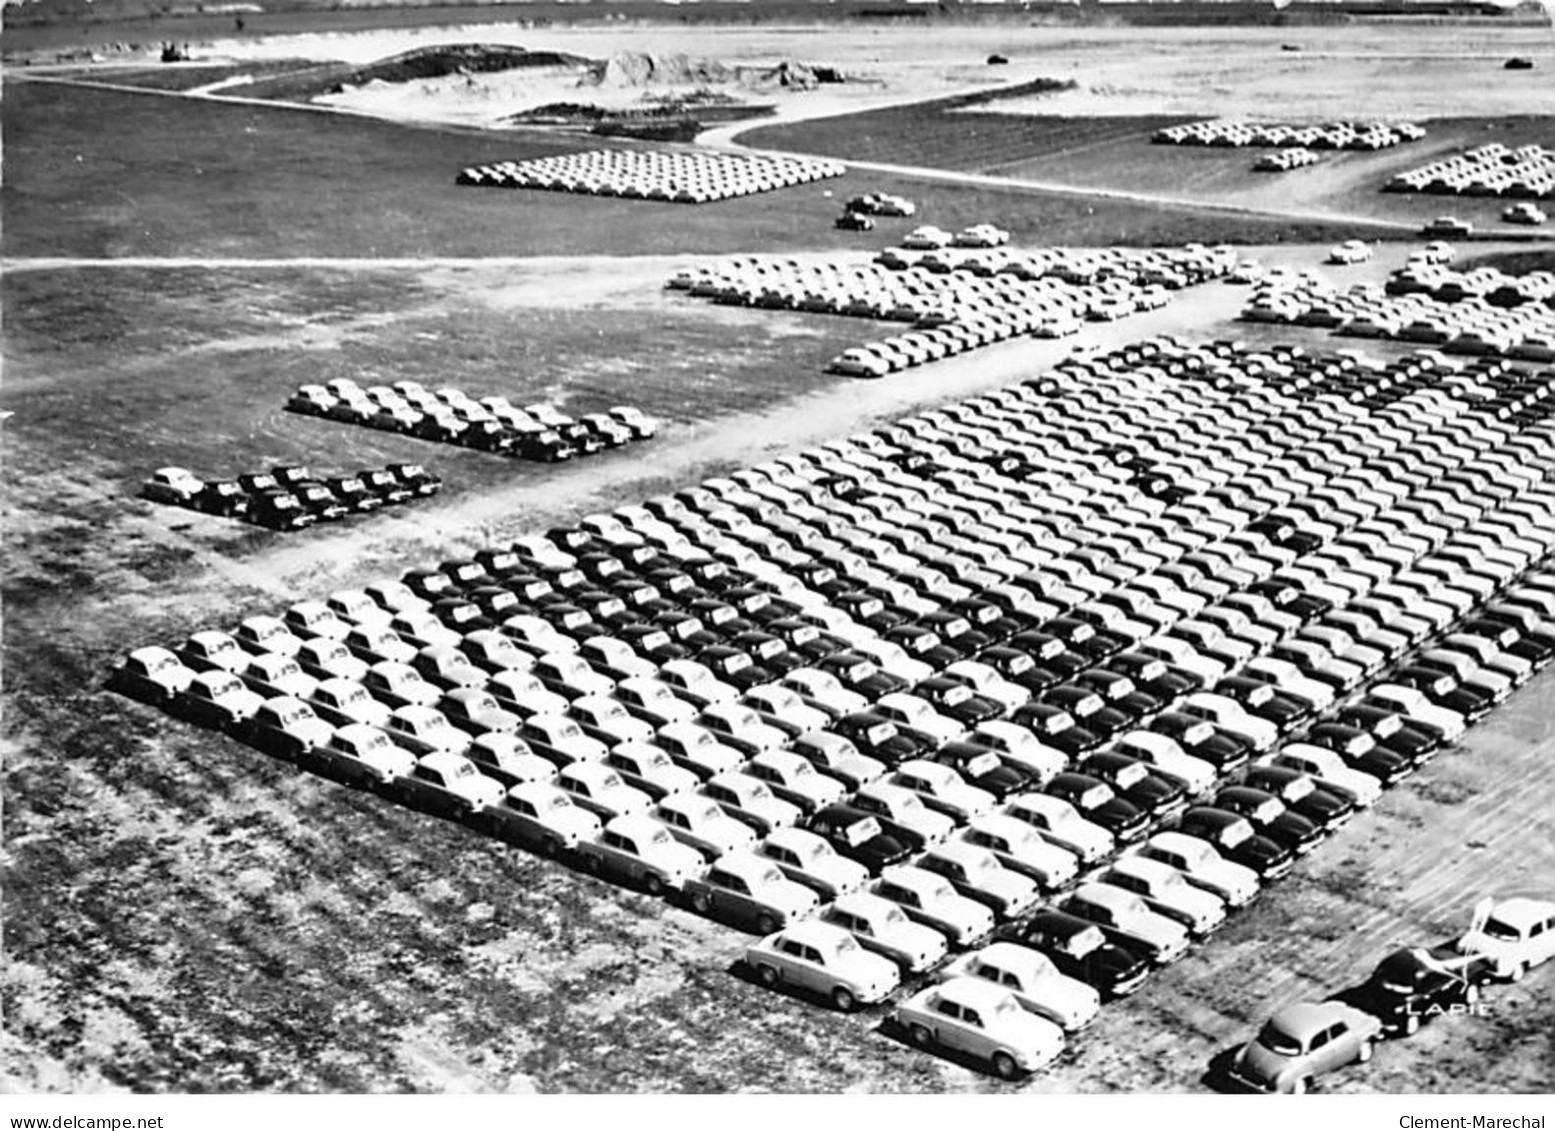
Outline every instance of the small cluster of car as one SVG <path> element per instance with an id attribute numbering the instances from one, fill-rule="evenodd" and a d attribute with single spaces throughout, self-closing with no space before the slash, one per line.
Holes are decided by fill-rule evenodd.
<path id="1" fill-rule="evenodd" d="M 1389 295 L 1381 285 L 1361 285 L 1342 291 L 1332 284 L 1305 282 L 1295 285 L 1260 283 L 1241 316 L 1252 322 L 1281 322 L 1327 328 L 1350 338 L 1381 338 L 1438 346 L 1443 352 L 1524 361 L 1552 361 L 1555 357 L 1555 310 L 1541 302 L 1526 302 L 1518 306 L 1499 306 L 1474 293 L 1450 301 L 1418 292 Z"/>
<path id="2" fill-rule="evenodd" d="M 724 200 L 840 176 L 846 170 L 842 162 L 821 158 L 695 150 L 642 150 L 608 149 L 473 166 L 462 170 L 456 179 L 461 185 L 544 190 L 694 204 Z"/>
<path id="3" fill-rule="evenodd" d="M 1491 142 L 1450 158 L 1434 161 L 1389 178 L 1383 191 L 1440 195 L 1496 197 L 1532 200 L 1555 198 L 1555 151 L 1535 144 L 1511 148 L 1500 142 Z"/>
<path id="4" fill-rule="evenodd" d="M 546 404 L 514 405 L 506 397 L 495 395 L 474 399 L 461 389 L 445 386 L 431 391 L 415 381 L 403 380 L 390 385 L 362 386 L 350 378 L 335 378 L 324 384 L 302 385 L 286 402 L 287 411 L 540 462 L 558 462 L 651 438 L 657 431 L 657 423 L 632 406 L 619 406 L 574 418 Z"/>
<path id="5" fill-rule="evenodd" d="M 1375 252 L 1371 245 L 1360 239 L 1350 239 L 1335 245 L 1328 251 L 1327 262 L 1334 265 L 1352 265 L 1369 261 Z"/>
<path id="6" fill-rule="evenodd" d="M 282 464 L 262 472 L 245 473 L 235 477 L 204 480 L 182 467 L 164 467 L 154 472 L 141 487 L 142 498 L 222 517 L 242 520 L 268 529 L 290 531 L 435 495 L 442 487 L 442 479 L 416 463 L 395 463 L 386 467 L 336 475 L 318 475 L 303 466 Z"/>
<path id="7" fill-rule="evenodd" d="M 1223 147 L 1302 147 L 1312 149 L 1376 151 L 1423 138 L 1426 133 L 1424 128 L 1410 122 L 1346 121 L 1306 125 L 1250 122 L 1238 119 L 1214 119 L 1165 127 L 1152 134 L 1152 141 L 1159 144 Z"/>
<path id="8" fill-rule="evenodd" d="M 1010 242 L 1010 232 L 989 223 L 979 223 L 953 232 L 931 225 L 925 225 L 915 228 L 902 238 L 900 245 L 903 249 L 914 251 L 936 251 L 951 247 L 974 249 L 985 249 L 1001 247 Z"/>
<path id="9" fill-rule="evenodd" d="M 876 217 L 908 217 L 917 213 L 916 203 L 898 195 L 880 192 L 872 192 L 853 196 L 845 203 L 843 212 L 834 223 L 837 228 L 847 230 L 870 231 L 876 227 Z"/>
<path id="10" fill-rule="evenodd" d="M 1432 947 L 1402 947 L 1385 956 L 1360 986 L 1322 1002 L 1301 1002 L 1277 1011 L 1254 1038 L 1235 1052 L 1226 1068 L 1226 1083 L 1248 1091 L 1301 1094 L 1312 1090 L 1320 1076 L 1352 1063 L 1368 1063 L 1375 1045 L 1383 1039 L 1409 1037 L 1434 1018 L 1473 1011 L 1480 1004 L 1483 987 L 1494 981 L 1519 981 L 1533 968 L 1555 958 L 1555 902 L 1519 896 L 1487 901 L 1466 932 Z"/>
<path id="11" fill-rule="evenodd" d="M 1283 148 L 1261 155 L 1252 166 L 1253 171 L 1262 172 L 1281 172 L 1317 164 L 1321 159 L 1321 154 L 1302 145 L 1288 148 Z"/>
<path id="12" fill-rule="evenodd" d="M 1314 273 L 1265 279 L 1256 285 L 1241 317 L 1249 321 L 1283 323 L 1326 328 L 1344 336 L 1400 340 L 1438 347 L 1447 353 L 1543 362 L 1555 360 L 1555 313 L 1544 277 L 1513 283 L 1497 273 L 1457 273 L 1424 263 L 1404 267 L 1384 285 L 1362 284 L 1343 289 Z"/>
<path id="13" fill-rule="evenodd" d="M 404 576 L 130 654 L 113 675 L 114 686 L 289 761 L 756 932 L 744 963 L 759 982 L 819 996 L 841 1010 L 883 1001 L 925 975 L 892 1016 L 907 1040 L 1018 1075 L 1047 1063 L 1104 999 L 1132 992 L 1396 783 L 1448 746 L 1555 655 L 1555 488 L 1555 374 L 1421 356 L 1390 363 L 1165 338 L 1076 358 L 1021 383 Z"/>

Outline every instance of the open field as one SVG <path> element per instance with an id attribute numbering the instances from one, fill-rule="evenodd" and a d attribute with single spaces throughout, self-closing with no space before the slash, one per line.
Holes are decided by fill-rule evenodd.
<path id="1" fill-rule="evenodd" d="M 1017 246 L 1237 242 L 1267 263 L 1312 268 L 1337 238 L 1394 236 L 1373 262 L 1334 273 L 1345 281 L 1377 281 L 1419 243 L 1378 225 L 1300 218 L 1304 212 L 1416 217 L 1406 197 L 1372 213 L 1367 183 L 1476 131 L 1533 140 L 1552 119 L 1507 115 L 1506 88 L 1463 85 L 1461 113 L 1423 143 L 1243 185 L 1253 153 L 1151 147 L 1140 100 L 1199 81 L 1179 48 L 1197 37 L 1243 66 L 1298 38 L 1314 62 L 1344 56 L 1355 85 L 1406 57 L 1398 27 L 1242 29 L 1217 33 L 959 24 L 937 28 L 932 45 L 906 25 L 446 27 L 447 11 L 408 9 L 256 15 L 239 39 L 226 15 L 148 22 L 147 42 L 209 25 L 199 63 L 134 75 L 95 67 L 61 82 L 7 78 L 0 113 L 6 144 L 0 300 L 3 337 L 5 709 L 0 729 L 6 962 L 0 968 L 0 1081 L 8 1091 L 1199 1091 L 1212 1061 L 1282 1004 L 1345 989 L 1390 949 L 1459 930 L 1481 894 L 1555 892 L 1555 668 L 1347 827 L 1220 933 L 1102 1014 L 1052 1068 L 1015 1087 L 882 1034 L 883 1008 L 845 1017 L 749 983 L 730 970 L 751 936 L 318 778 L 104 691 L 103 677 L 123 652 L 492 545 L 1029 376 L 1071 353 L 1168 333 L 1330 349 L 1358 344 L 1317 331 L 1236 323 L 1247 289 L 1214 282 L 1178 293 L 1167 307 L 1056 342 L 1022 338 L 869 383 L 822 375 L 826 358 L 897 328 L 862 319 L 733 308 L 663 290 L 668 275 L 704 255 L 871 255 L 922 221 L 952 228 L 987 220 L 1012 230 Z M 296 108 L 176 96 L 234 72 L 292 68 L 301 59 L 371 60 L 409 45 L 464 38 L 604 57 L 626 46 L 728 59 L 835 63 L 869 82 L 788 96 L 755 142 L 1085 187 L 1181 194 L 1179 205 L 870 172 L 704 207 L 454 186 L 461 166 L 599 146 L 573 134 L 460 128 L 430 104 L 422 122 Z M 294 387 L 335 377 L 445 385 L 583 412 L 627 402 L 666 422 L 659 439 L 569 464 L 540 466 L 282 412 Z M 1334 1092 L 1534 1092 L 1555 1089 L 1555 963 L 1516 986 L 1492 986 L 1485 1015 L 1447 1018 L 1323 1084 Z M 402 459 L 420 461 L 445 476 L 444 493 L 417 507 L 283 536 L 133 497 L 142 478 L 167 463 L 224 475 L 293 460 L 331 471 Z M 1153 67 L 1131 91 L 1098 80 L 1057 117 L 886 105 L 1134 57 Z M 1548 42 L 1544 28 L 1410 27 L 1407 55 L 1475 76 Z M 908 194 L 923 210 L 864 234 L 832 229 L 840 200 L 869 189 Z M 1475 252 L 1547 267 L 1549 252 L 1485 243 Z M 82 41 L 81 31 L 43 26 L 27 50 Z M 1317 80 L 1295 63 L 1270 78 L 1293 91 Z M 1471 208 L 1423 197 L 1425 215 Z M 79 85 L 144 82 L 165 92 Z M 1201 113 L 1163 100 L 1160 114 Z"/>

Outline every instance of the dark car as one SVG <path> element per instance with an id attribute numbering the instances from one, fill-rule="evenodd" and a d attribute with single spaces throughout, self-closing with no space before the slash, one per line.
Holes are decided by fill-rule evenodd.
<path id="1" fill-rule="evenodd" d="M 933 754 L 933 760 L 955 768 L 967 783 L 992 794 L 1000 801 L 1035 787 L 1036 782 L 1032 775 L 1019 767 L 1004 762 L 995 751 L 986 746 L 966 741 L 954 741 L 946 744 Z"/>
<path id="2" fill-rule="evenodd" d="M 1202 688 L 1205 682 L 1202 677 L 1171 665 L 1163 660 L 1133 651 L 1124 651 L 1107 660 L 1106 670 L 1129 677 L 1138 689 L 1167 704 L 1188 693 Z"/>
<path id="3" fill-rule="evenodd" d="M 1348 822 L 1355 813 L 1354 802 L 1318 785 L 1310 776 L 1290 768 L 1278 766 L 1258 766 L 1250 769 L 1244 780 L 1244 785 L 1273 794 L 1283 802 L 1289 810 L 1309 819 L 1326 831 L 1331 831 Z"/>
<path id="4" fill-rule="evenodd" d="M 1395 668 L 1388 676 L 1388 682 L 1417 689 L 1422 692 L 1434 705 L 1458 712 L 1471 721 L 1481 718 L 1494 704 L 1494 698 L 1489 692 L 1461 683 L 1454 674 L 1423 664 L 1410 664 Z"/>
<path id="5" fill-rule="evenodd" d="M 1420 744 L 1413 755 L 1385 745 L 1377 733 L 1364 728 L 1337 722 L 1326 722 L 1310 727 L 1303 737 L 1306 742 L 1336 751 L 1350 768 L 1369 774 L 1389 787 L 1411 774 L 1426 756 L 1418 751 L 1428 749 L 1431 738 L 1422 732 L 1417 732 Z M 1375 724 L 1387 729 L 1389 719 L 1383 718 Z M 1399 716 L 1391 716 L 1397 721 L 1401 734 L 1403 725 Z"/>
<path id="6" fill-rule="evenodd" d="M 324 480 L 325 484 L 352 513 L 371 513 L 384 505 L 381 498 L 369 490 L 364 482 L 357 476 L 344 475 L 330 477 Z"/>
<path id="7" fill-rule="evenodd" d="M 435 494 L 441 489 L 442 483 L 441 477 L 429 471 L 419 464 L 413 463 L 395 463 L 387 466 L 386 470 L 418 497 L 427 497 Z"/>
<path id="8" fill-rule="evenodd" d="M 754 661 L 751 656 L 733 645 L 717 645 L 700 650 L 693 658 L 710 669 L 716 677 L 744 691 L 761 684 L 774 682 L 778 677 L 778 673 Z"/>
<path id="9" fill-rule="evenodd" d="M 1323 836 L 1323 830 L 1315 822 L 1292 811 L 1275 795 L 1264 790 L 1246 786 L 1230 786 L 1221 790 L 1214 799 L 1214 806 L 1247 818 L 1259 832 L 1290 848 L 1298 855 L 1304 855 L 1317 847 Z"/>
<path id="10" fill-rule="evenodd" d="M 1041 666 L 1031 655 L 1017 648 L 1006 645 L 998 645 L 981 651 L 976 658 L 991 667 L 1002 677 L 1036 695 L 1063 681 L 1065 675 L 1053 669 Z"/>
<path id="11" fill-rule="evenodd" d="M 934 631 L 938 636 L 944 648 L 954 651 L 958 659 L 970 658 L 986 648 L 999 642 L 993 635 L 983 630 L 964 614 L 942 609 L 924 614 L 913 623 Z"/>
<path id="12" fill-rule="evenodd" d="M 1084 817 L 1108 830 L 1121 844 L 1143 838 L 1149 827 L 1149 816 L 1139 806 L 1117 795 L 1111 786 L 1096 777 L 1072 771 L 1058 774 L 1045 786 L 1043 791 L 1070 803 Z"/>
<path id="13" fill-rule="evenodd" d="M 1480 986 L 1489 979 L 1494 967 L 1493 960 L 1481 954 L 1464 955 L 1453 942 L 1430 948 L 1408 948 L 1397 950 L 1382 960 L 1361 988 L 1359 996 L 1361 1007 L 1383 1022 L 1385 1031 L 1394 1036 L 1412 1036 L 1427 1020 L 1445 1013 L 1459 1011 L 1479 1001 Z"/>
<path id="14" fill-rule="evenodd" d="M 279 489 L 258 492 L 251 497 L 247 517 L 249 521 L 266 528 L 277 530 L 293 530 L 312 525 L 317 521 L 316 516 L 308 510 L 288 491 Z"/>
<path id="15" fill-rule="evenodd" d="M 939 743 L 933 737 L 913 729 L 904 727 L 885 716 L 872 711 L 862 711 L 842 716 L 828 728 L 834 733 L 852 742 L 859 753 L 877 760 L 892 768 L 909 759 L 929 757 Z"/>
<path id="16" fill-rule="evenodd" d="M 876 221 L 871 216 L 850 210 L 845 212 L 835 220 L 834 225 L 837 229 L 859 231 L 869 231 L 874 229 Z"/>
<path id="17" fill-rule="evenodd" d="M 1185 809 L 1187 804 L 1186 790 L 1182 784 L 1152 771 L 1149 764 L 1121 753 L 1102 752 L 1090 755 L 1077 767 L 1079 771 L 1105 782 L 1120 796 L 1148 814 L 1153 819 L 1162 819 Z"/>
<path id="18" fill-rule="evenodd" d="M 1458 631 L 1488 639 L 1511 654 L 1525 659 L 1536 665 L 1542 665 L 1555 656 L 1555 648 L 1540 635 L 1530 639 L 1519 627 L 1491 617 L 1473 617 L 1458 625 Z"/>
<path id="19" fill-rule="evenodd" d="M 1268 683 L 1250 677 L 1232 676 L 1221 680 L 1214 687 L 1215 693 L 1229 697 L 1243 706 L 1249 713 L 1273 723 L 1283 734 L 1303 722 L 1312 715 L 1313 709 L 1310 704 L 1280 692 Z"/>
<path id="20" fill-rule="evenodd" d="M 210 480 L 194 495 L 190 502 L 193 509 L 206 513 L 223 517 L 236 518 L 246 518 L 250 505 L 250 495 L 234 480 Z"/>
<path id="21" fill-rule="evenodd" d="M 498 627 L 498 622 L 486 614 L 479 605 L 463 596 L 441 598 L 433 602 L 431 611 L 447 627 L 464 634 Z"/>
<path id="22" fill-rule="evenodd" d="M 1389 705 L 1367 703 L 1363 701 L 1341 707 L 1332 717 L 1332 722 L 1365 731 L 1373 737 L 1376 744 L 1408 759 L 1412 765 L 1421 765 L 1440 750 L 1444 740 L 1440 733 L 1417 724 Z"/>
<path id="23" fill-rule="evenodd" d="M 1040 631 L 1063 641 L 1067 648 L 1079 654 L 1093 663 L 1103 662 L 1111 656 L 1126 649 L 1132 641 L 1127 637 L 1102 629 L 1075 617 L 1056 617 L 1044 623 Z"/>
<path id="24" fill-rule="evenodd" d="M 1034 630 L 1018 634 L 1007 642 L 1008 647 L 1024 652 L 1040 666 L 1059 673 L 1066 678 L 1090 667 L 1093 661 L 1089 656 L 1070 649 L 1065 639 L 1051 633 Z"/>
<path id="25" fill-rule="evenodd" d="M 1247 587 L 1248 592 L 1264 597 L 1279 611 L 1298 617 L 1304 624 L 1333 611 L 1332 601 L 1305 592 L 1298 586 L 1290 581 L 1281 579 L 1277 576 L 1266 580 L 1255 582 Z"/>
<path id="26" fill-rule="evenodd" d="M 910 684 L 906 679 L 880 669 L 873 660 L 857 652 L 843 651 L 824 657 L 816 662 L 816 667 L 835 676 L 844 687 L 863 695 L 873 701 L 888 693 L 909 690 Z"/>
<path id="27" fill-rule="evenodd" d="M 1001 718 L 1005 711 L 999 702 L 979 694 L 965 682 L 953 676 L 933 676 L 913 687 L 913 694 L 927 701 L 940 713 L 970 729 L 983 723 Z"/>
<path id="28" fill-rule="evenodd" d="M 1176 712 L 1163 712 L 1150 721 L 1148 729 L 1172 739 L 1188 754 L 1208 762 L 1222 774 L 1245 766 L 1252 756 L 1253 746 L 1249 740 L 1216 727 L 1213 723 L 1193 716 Z"/>
<path id="29" fill-rule="evenodd" d="M 1023 704 L 1011 715 L 1012 721 L 1028 729 L 1043 743 L 1073 757 L 1098 749 L 1104 742 L 1102 735 L 1078 724 L 1070 712 L 1057 705 L 1039 702 Z"/>
<path id="30" fill-rule="evenodd" d="M 365 469 L 359 473 L 358 477 L 369 492 L 375 495 L 383 505 L 396 505 L 404 503 L 415 497 L 415 493 L 386 469 Z"/>
<path id="31" fill-rule="evenodd" d="M 795 617 L 783 617 L 767 623 L 764 630 L 783 639 L 792 653 L 801 657 L 809 663 L 848 649 L 848 643 L 844 639 Z"/>
<path id="32" fill-rule="evenodd" d="M 916 849 L 912 844 L 888 832 L 876 815 L 844 805 L 832 805 L 821 809 L 808 822 L 809 829 L 826 840 L 839 854 L 863 865 L 873 875 L 877 875 L 886 867 L 907 861 Z"/>
<path id="33" fill-rule="evenodd" d="M 910 614 L 890 606 L 878 596 L 857 588 L 852 588 L 833 595 L 832 603 L 860 624 L 877 632 L 884 632 L 888 629 L 910 622 Z"/>
<path id="34" fill-rule="evenodd" d="M 345 504 L 320 481 L 305 481 L 292 486 L 290 490 L 300 503 L 321 521 L 331 521 L 344 517 L 349 511 Z"/>
<path id="35" fill-rule="evenodd" d="M 692 650 L 720 645 L 724 642 L 720 636 L 707 630 L 699 618 L 685 612 L 668 612 L 654 615 L 651 619 L 650 624 L 668 635 L 673 642 Z"/>
<path id="36" fill-rule="evenodd" d="M 1198 806 L 1187 809 L 1178 825 L 1178 831 L 1210 843 L 1227 859 L 1253 869 L 1264 883 L 1286 876 L 1294 865 L 1294 853 L 1292 849 L 1256 831 L 1252 823 L 1238 813 L 1212 806 Z"/>
<path id="37" fill-rule="evenodd" d="M 1043 694 L 1042 701 L 1046 705 L 1059 707 L 1069 712 L 1080 725 L 1105 739 L 1110 738 L 1133 727 L 1136 720 L 1123 712 L 1105 705 L 1105 700 L 1091 689 L 1072 682 L 1067 682 L 1049 689 Z"/>
<path id="38" fill-rule="evenodd" d="M 1149 971 L 1149 964 L 1141 957 L 1108 941 L 1098 926 L 1065 912 L 1044 909 L 1026 920 L 1005 925 L 998 931 L 999 937 L 1036 950 L 1048 957 L 1062 974 L 1082 981 L 1096 989 L 1104 998 L 1113 999 L 1131 994 L 1142 985 Z"/>
<path id="39" fill-rule="evenodd" d="M 945 644 L 938 632 L 922 624 L 909 623 L 892 628 L 881 634 L 886 641 L 898 645 L 912 658 L 928 664 L 937 671 L 958 660 L 967 658 L 969 653 Z"/>
<path id="40" fill-rule="evenodd" d="M 1072 682 L 1099 694 L 1109 707 L 1124 714 L 1136 723 L 1162 710 L 1166 704 L 1165 700 L 1137 687 L 1131 677 L 1112 668 L 1110 660 L 1107 666 L 1097 667 L 1077 675 Z"/>

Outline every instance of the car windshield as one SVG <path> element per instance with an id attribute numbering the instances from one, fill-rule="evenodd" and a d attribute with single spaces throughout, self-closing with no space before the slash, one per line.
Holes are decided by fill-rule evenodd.
<path id="1" fill-rule="evenodd" d="M 881 835 L 881 827 L 877 819 L 872 816 L 855 822 L 847 827 L 843 832 L 843 838 L 850 847 L 857 847 L 872 839 Z"/>
<path id="2" fill-rule="evenodd" d="M 1496 918 L 1492 917 L 1487 920 L 1481 932 L 1490 939 L 1515 942 L 1521 940 L 1522 934 L 1518 929 Z"/>
<path id="3" fill-rule="evenodd" d="M 1258 1043 L 1276 1054 L 1287 1056 L 1298 1056 L 1304 1051 L 1302 1042 L 1279 1027 L 1274 1021 L 1269 1021 L 1259 1032 Z"/>

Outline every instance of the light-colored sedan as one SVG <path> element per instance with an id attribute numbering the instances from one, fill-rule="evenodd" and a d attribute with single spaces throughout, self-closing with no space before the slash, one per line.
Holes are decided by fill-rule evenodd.
<path id="1" fill-rule="evenodd" d="M 884 999 L 900 983 L 900 973 L 895 963 L 862 947 L 850 932 L 834 924 L 817 921 L 798 922 L 747 947 L 745 961 L 765 986 L 791 985 L 824 996 L 838 1009 L 847 1013 L 862 1004 L 874 1004 Z"/>
<path id="2" fill-rule="evenodd" d="M 667 827 L 675 838 L 695 849 L 710 860 L 731 852 L 754 848 L 757 840 L 754 830 L 747 825 L 727 815 L 715 801 L 699 795 L 680 794 L 663 798 L 653 815 Z"/>
<path id="3" fill-rule="evenodd" d="M 1458 948 L 1465 954 L 1482 954 L 1493 960 L 1495 976 L 1518 982 L 1533 967 L 1555 958 L 1555 902 L 1520 897 L 1501 900 L 1491 906 L 1481 922 L 1458 941 Z"/>
<path id="4" fill-rule="evenodd" d="M 1071 803 L 1060 798 L 1040 793 L 1026 793 L 1010 799 L 1003 808 L 1006 814 L 1032 827 L 1048 842 L 1076 854 L 1083 864 L 1095 863 L 1111 854 L 1116 849 L 1116 840 L 1111 832 L 1081 815 Z"/>
<path id="5" fill-rule="evenodd" d="M 570 797 L 549 783 L 536 781 L 517 784 L 508 788 L 502 804 L 485 809 L 478 820 L 482 830 L 509 843 L 528 848 L 545 856 L 553 856 L 562 850 L 576 848 L 580 843 L 597 837 L 602 829 L 598 817 L 575 804 Z"/>
<path id="6" fill-rule="evenodd" d="M 959 978 L 921 990 L 898 1008 L 895 1019 L 915 1045 L 928 1050 L 943 1049 L 987 1061 L 1001 1078 L 1012 1079 L 1037 1070 L 1054 1060 L 1065 1046 L 1062 1031 L 1057 1025 L 1025 1010 L 1012 993 L 978 978 Z"/>
<path id="7" fill-rule="evenodd" d="M 1009 990 L 1023 1007 L 1071 1032 L 1082 1028 L 1094 1019 L 1100 1009 L 1100 996 L 1097 990 L 1083 982 L 1060 973 L 1049 958 L 1037 951 L 1013 942 L 999 941 L 957 959 L 942 971 L 942 980 L 958 977 L 978 978 Z"/>
<path id="8" fill-rule="evenodd" d="M 1138 855 L 1148 860 L 1158 861 L 1180 871 L 1187 882 L 1219 898 L 1229 907 L 1240 907 L 1251 901 L 1259 891 L 1259 877 L 1251 868 L 1227 860 L 1207 841 L 1175 831 L 1163 831 L 1155 834 L 1139 848 Z"/>
<path id="9" fill-rule="evenodd" d="M 756 849 L 758 855 L 771 859 L 787 877 L 814 890 L 823 901 L 832 901 L 844 895 L 862 891 L 869 879 L 868 870 L 862 864 L 839 855 L 828 841 L 814 833 L 798 828 L 775 829 Z"/>
<path id="10" fill-rule="evenodd" d="M 858 892 L 838 897 L 822 914 L 822 919 L 850 931 L 861 945 L 890 959 L 908 973 L 922 973 L 944 958 L 948 950 L 946 936 L 939 931 L 910 919 L 900 905 L 870 892 Z"/>
<path id="11" fill-rule="evenodd" d="M 1165 862 L 1138 853 L 1121 857 L 1101 877 L 1102 882 L 1138 895 L 1151 910 L 1188 928 L 1195 936 L 1203 937 L 1223 924 L 1226 914 L 1225 904 L 1218 895 L 1189 882 L 1185 874 Z"/>
<path id="12" fill-rule="evenodd" d="M 1033 879 L 1049 892 L 1073 883 L 1078 871 L 1078 861 L 1075 853 L 1049 841 L 1031 825 L 1005 813 L 995 813 L 976 818 L 958 835 L 961 842 L 992 852 L 1003 865 Z"/>
<path id="13" fill-rule="evenodd" d="M 909 917 L 942 933 L 956 946 L 975 945 L 988 937 L 994 929 L 994 917 L 990 909 L 957 893 L 949 881 L 942 876 L 911 865 L 896 865 L 884 869 L 874 888 L 874 894 L 898 904 Z"/>
<path id="14" fill-rule="evenodd" d="M 1303 1003 L 1286 1007 L 1265 1024 L 1255 1039 L 1237 1051 L 1227 1072 L 1232 1082 L 1250 1090 L 1269 1093 L 1304 1093 L 1310 1091 L 1319 1076 L 1353 1062 L 1365 1063 L 1371 1059 L 1374 1045 L 1382 1036 L 1382 1022 L 1374 1016 L 1338 1002 L 1329 1001 L 1320 1003 Z"/>

